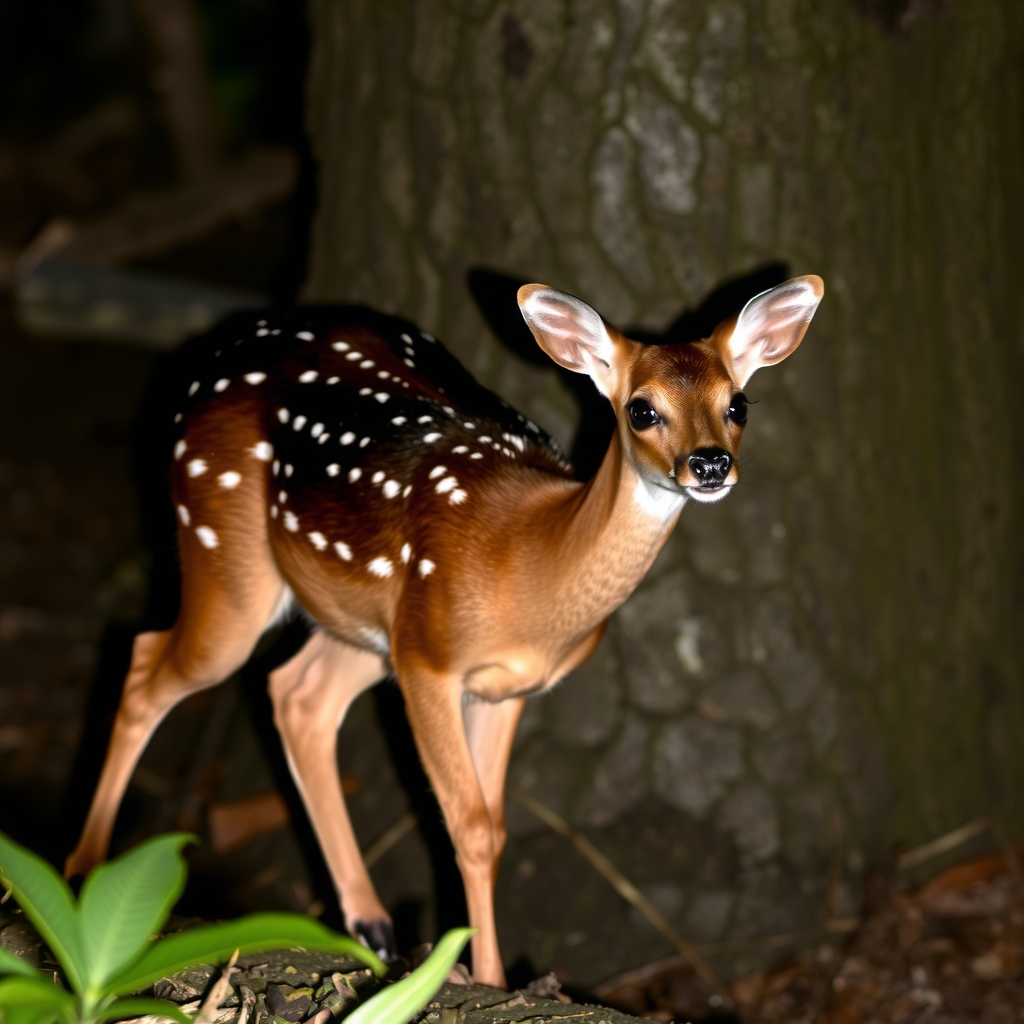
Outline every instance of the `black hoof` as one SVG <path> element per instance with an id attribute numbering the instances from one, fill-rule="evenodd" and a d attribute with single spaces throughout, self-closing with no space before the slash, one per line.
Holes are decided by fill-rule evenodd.
<path id="1" fill-rule="evenodd" d="M 384 961 L 394 959 L 397 955 L 393 925 L 388 919 L 379 919 L 369 922 L 355 921 L 355 932 L 358 939 Z"/>

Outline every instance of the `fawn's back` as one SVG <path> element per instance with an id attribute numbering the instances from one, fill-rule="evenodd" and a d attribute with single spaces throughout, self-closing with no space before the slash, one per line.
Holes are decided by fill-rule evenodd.
<path id="1" fill-rule="evenodd" d="M 437 340 L 404 321 L 359 308 L 326 307 L 234 318 L 205 340 L 203 351 L 191 355 L 194 372 L 175 418 L 180 434 L 173 449 L 172 490 L 185 548 L 190 541 L 194 557 L 185 558 L 185 571 L 229 579 L 269 556 L 304 608 L 341 638 L 388 653 L 391 629 L 402 602 L 424 608 L 439 603 L 423 599 L 426 587 L 459 588 L 440 603 L 451 610 L 485 596 L 465 589 L 497 587 L 516 517 L 533 498 L 571 481 L 571 470 L 551 437 L 476 382 Z"/>

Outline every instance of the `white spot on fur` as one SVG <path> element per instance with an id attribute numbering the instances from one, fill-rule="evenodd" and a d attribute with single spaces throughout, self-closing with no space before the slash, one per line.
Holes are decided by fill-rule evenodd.
<path id="1" fill-rule="evenodd" d="M 408 564 L 411 557 L 411 544 L 405 543 L 402 547 L 400 552 L 402 561 L 403 563 Z"/>
<path id="2" fill-rule="evenodd" d="M 405 425 L 407 421 L 406 417 L 402 416 L 397 416 L 391 419 L 391 423 L 396 426 L 400 426 Z"/>
<path id="3" fill-rule="evenodd" d="M 368 436 L 361 439 L 359 443 L 359 448 L 364 448 L 370 444 L 372 439 Z"/>
<path id="4" fill-rule="evenodd" d="M 183 440 L 179 440 L 174 447 L 174 459 L 178 461 L 187 449 L 187 443 Z"/>
<path id="5" fill-rule="evenodd" d="M 306 417 L 302 415 L 298 415 L 295 419 L 293 423 L 293 430 L 298 431 L 302 430 L 305 425 L 307 421 Z"/>
<path id="6" fill-rule="evenodd" d="M 390 655 L 390 650 L 387 634 L 383 630 L 370 627 L 360 627 L 360 633 L 370 646 L 372 650 L 381 655 Z"/>
<path id="7" fill-rule="evenodd" d="M 213 386 L 214 391 L 219 393 L 224 391 L 230 386 L 230 380 L 226 378 L 218 379 Z"/>
<path id="8" fill-rule="evenodd" d="M 367 568 L 370 573 L 382 578 L 390 577 L 393 573 L 393 565 L 390 559 L 382 556 L 373 559 L 368 563 Z"/>
<path id="9" fill-rule="evenodd" d="M 218 480 L 220 486 L 227 489 L 232 489 L 238 486 L 242 479 L 240 474 L 235 471 L 227 471 L 219 475 Z"/>
<path id="10" fill-rule="evenodd" d="M 464 502 L 467 496 L 467 492 L 462 489 L 456 489 L 450 494 L 449 502 L 454 505 L 460 504 Z"/>
<path id="11" fill-rule="evenodd" d="M 298 379 L 300 383 L 312 383 L 318 378 L 318 371 L 311 369 L 303 372 Z"/>
<path id="12" fill-rule="evenodd" d="M 366 359 L 359 363 L 360 369 L 368 369 L 372 368 L 375 364 L 372 359 Z"/>
<path id="13" fill-rule="evenodd" d="M 173 422 L 175 423 L 179 423 L 183 420 L 183 415 L 180 411 L 174 415 Z"/>
<path id="14" fill-rule="evenodd" d="M 345 561 L 350 561 L 352 557 L 351 548 L 343 542 L 334 542 L 334 549 L 340 558 Z"/>
<path id="15" fill-rule="evenodd" d="M 346 360 L 351 361 L 357 361 L 363 359 L 362 353 L 356 351 L 352 351 L 345 356 Z"/>
<path id="16" fill-rule="evenodd" d="M 382 404 L 388 401 L 391 395 L 383 392 L 377 392 L 373 395 L 375 399 Z"/>
<path id="17" fill-rule="evenodd" d="M 215 531 L 207 526 L 203 525 L 196 528 L 196 535 L 201 544 L 206 548 L 211 550 L 218 547 L 219 539 Z"/>
<path id="18" fill-rule="evenodd" d="M 386 380 L 390 378 L 390 373 L 385 370 L 380 370 L 377 374 L 378 379 Z"/>
<path id="19" fill-rule="evenodd" d="M 281 490 L 278 494 L 278 501 L 282 504 L 286 503 L 288 499 L 287 491 Z"/>
<path id="20" fill-rule="evenodd" d="M 282 424 L 286 424 L 289 420 L 290 416 L 289 410 L 286 408 L 280 408 L 277 412 L 277 416 L 279 420 Z"/>
<path id="21" fill-rule="evenodd" d="M 270 511 L 271 518 L 276 519 L 278 514 L 278 508 L 276 505 L 272 505 Z"/>
<path id="22" fill-rule="evenodd" d="M 445 466 L 440 465 L 433 468 L 429 474 L 429 479 L 434 479 L 445 474 L 447 470 Z"/>
<path id="23" fill-rule="evenodd" d="M 387 480 L 384 484 L 382 489 L 385 497 L 389 499 L 396 497 L 399 493 L 401 489 L 400 483 L 394 480 Z"/>
<path id="24" fill-rule="evenodd" d="M 337 463 L 332 463 L 326 467 L 326 471 L 329 476 L 334 477 L 338 475 L 340 471 L 340 467 Z"/>
<path id="25" fill-rule="evenodd" d="M 449 492 L 457 486 L 458 480 L 453 476 L 448 476 L 443 479 L 437 484 L 435 489 L 438 494 L 443 494 Z"/>
<path id="26" fill-rule="evenodd" d="M 428 423 L 433 422 L 433 417 L 426 415 L 418 417 L 417 422 L 420 424 L 424 424 Z"/>
<path id="27" fill-rule="evenodd" d="M 349 350 L 350 346 L 347 342 L 341 341 L 337 341 L 332 344 L 332 348 L 339 352 L 345 352 Z"/>
<path id="28" fill-rule="evenodd" d="M 404 358 L 403 361 L 405 364 L 411 368 L 415 368 L 415 364 L 412 360 L 408 358 Z"/>
<path id="29" fill-rule="evenodd" d="M 362 474 L 362 470 L 357 467 L 350 470 L 348 474 L 348 481 L 351 483 L 358 481 Z"/>
<path id="30" fill-rule="evenodd" d="M 374 484 L 378 484 L 384 480 L 385 474 L 383 471 L 376 471 L 371 478 L 371 482 Z"/>
<path id="31" fill-rule="evenodd" d="M 432 432 L 425 435 L 422 439 L 424 443 L 432 443 L 440 439 L 443 436 L 437 432 Z"/>
<path id="32" fill-rule="evenodd" d="M 326 538 L 318 531 L 314 531 L 306 535 L 310 541 L 318 551 L 322 551 L 326 549 L 328 545 Z"/>
<path id="33" fill-rule="evenodd" d="M 339 443 L 343 445 L 348 445 L 355 441 L 356 437 L 355 433 L 346 430 L 339 439 Z"/>
<path id="34" fill-rule="evenodd" d="M 252 454 L 258 459 L 262 461 L 267 462 L 272 459 L 274 451 L 273 447 L 268 441 L 259 441 L 251 450 Z"/>
<path id="35" fill-rule="evenodd" d="M 436 567 L 434 562 L 428 559 L 421 559 L 418 565 L 418 570 L 421 577 L 425 577 L 429 575 L 434 571 Z"/>
<path id="36" fill-rule="evenodd" d="M 340 382 L 340 377 L 336 376 L 332 376 L 327 379 L 326 383 L 329 385 L 334 385 Z"/>
<path id="37" fill-rule="evenodd" d="M 468 452 L 468 447 L 464 445 L 460 445 L 453 449 L 453 453 L 458 454 L 462 454 Z"/>
<path id="38" fill-rule="evenodd" d="M 369 396 L 372 392 L 372 388 L 364 387 L 359 390 L 358 394 L 363 397 Z"/>
<path id="39" fill-rule="evenodd" d="M 266 336 L 271 332 L 265 328 L 261 328 L 255 332 L 257 337 L 262 337 Z"/>
<path id="40" fill-rule="evenodd" d="M 402 492 L 402 497 L 407 499 L 412 490 L 412 485 L 406 485 Z"/>
<path id="41" fill-rule="evenodd" d="M 272 468 L 273 475 L 277 476 L 279 472 L 280 468 L 280 461 L 275 459 L 273 463 Z"/>
<path id="42" fill-rule="evenodd" d="M 475 460 L 479 460 L 483 458 L 483 453 L 475 452 L 470 455 L 470 459 Z"/>
<path id="43" fill-rule="evenodd" d="M 284 469 L 284 473 L 285 477 L 291 477 L 294 471 L 294 467 L 290 464 L 285 464 Z"/>
<path id="44" fill-rule="evenodd" d="M 476 425 L 472 422 L 467 421 L 463 423 L 464 427 L 471 430 L 476 430 Z"/>
<path id="45" fill-rule="evenodd" d="M 177 508 L 178 515 L 181 522 L 186 527 L 190 525 L 190 514 L 186 506 L 179 504 Z"/>
<path id="46" fill-rule="evenodd" d="M 492 442 L 492 438 L 488 435 L 481 435 L 478 440 L 483 443 L 488 443 Z"/>
<path id="47" fill-rule="evenodd" d="M 410 345 L 413 343 L 412 338 L 405 333 L 400 334 L 400 338 L 405 344 Z"/>
<path id="48" fill-rule="evenodd" d="M 284 524 L 287 529 L 292 532 L 297 532 L 299 528 L 299 522 L 295 514 L 290 511 L 285 511 L 284 516 Z"/>
<path id="49" fill-rule="evenodd" d="M 299 340 L 303 340 L 309 342 L 315 340 L 315 336 L 311 332 L 305 331 L 297 332 L 296 336 Z"/>
<path id="50" fill-rule="evenodd" d="M 189 477 L 195 478 L 205 473 L 208 468 L 206 461 L 201 458 L 193 458 L 187 465 L 187 472 Z"/>
<path id="51" fill-rule="evenodd" d="M 188 396 L 190 397 L 194 395 L 198 390 L 200 386 L 200 381 L 194 381 L 190 386 L 188 390 Z"/>
<path id="52" fill-rule="evenodd" d="M 324 429 L 324 425 L 318 422 L 313 425 L 310 430 L 311 436 L 315 438 L 320 436 Z"/>
<path id="53" fill-rule="evenodd" d="M 252 372 L 244 375 L 244 380 L 251 385 L 257 385 L 266 380 L 267 376 L 264 372 Z"/>

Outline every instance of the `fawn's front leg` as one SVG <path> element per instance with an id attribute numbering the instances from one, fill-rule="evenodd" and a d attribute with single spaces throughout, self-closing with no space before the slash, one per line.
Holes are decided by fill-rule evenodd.
<path id="1" fill-rule="evenodd" d="M 420 665 L 410 666 L 396 664 L 398 679 L 405 698 L 407 713 L 423 764 L 441 808 L 454 846 L 458 865 L 463 879 L 471 925 L 478 930 L 472 940 L 473 977 L 476 982 L 502 988 L 507 987 L 497 942 L 493 906 L 494 879 L 500 851 L 497 846 L 495 828 L 471 754 L 463 719 L 463 691 L 460 678 L 454 675 L 436 673 Z"/>
<path id="2" fill-rule="evenodd" d="M 350 933 L 360 938 L 379 955 L 386 958 L 396 955 L 391 919 L 380 902 L 361 856 L 345 805 L 339 777 L 336 752 L 338 730 L 350 703 L 362 692 L 387 674 L 381 656 L 349 646 L 317 630 L 294 657 L 270 675 L 269 686 L 276 722 L 294 779 L 303 799 L 333 879 Z"/>
<path id="3" fill-rule="evenodd" d="M 464 720 L 469 747 L 474 766 L 491 819 L 495 853 L 492 883 L 496 879 L 499 861 L 504 848 L 506 836 L 504 797 L 506 775 L 517 726 L 525 704 L 525 698 L 519 697 L 495 703 L 473 700 L 464 706 Z"/>

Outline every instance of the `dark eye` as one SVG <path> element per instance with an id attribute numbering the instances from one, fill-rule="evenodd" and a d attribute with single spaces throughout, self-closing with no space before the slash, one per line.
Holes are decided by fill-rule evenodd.
<path id="1" fill-rule="evenodd" d="M 660 418 L 651 404 L 644 399 L 638 398 L 630 403 L 628 407 L 631 423 L 636 430 L 643 431 L 660 422 Z"/>
<path id="2" fill-rule="evenodd" d="M 727 418 L 738 425 L 743 426 L 747 422 L 748 402 L 743 393 L 737 393 L 732 396 L 730 405 L 727 414 Z"/>

